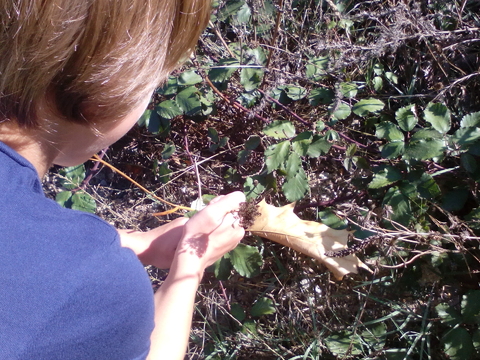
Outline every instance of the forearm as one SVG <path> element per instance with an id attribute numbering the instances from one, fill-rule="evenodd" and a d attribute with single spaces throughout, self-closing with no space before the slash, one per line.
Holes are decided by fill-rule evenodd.
<path id="1" fill-rule="evenodd" d="M 189 272 L 184 271 L 185 267 L 179 266 L 178 256 L 174 261 L 169 275 L 155 295 L 155 328 L 151 336 L 151 349 L 149 355 L 148 360 L 161 360 L 165 359 L 174 360 L 184 360 L 189 338 L 195 300 L 197 289 L 200 283 L 201 273 Z"/>

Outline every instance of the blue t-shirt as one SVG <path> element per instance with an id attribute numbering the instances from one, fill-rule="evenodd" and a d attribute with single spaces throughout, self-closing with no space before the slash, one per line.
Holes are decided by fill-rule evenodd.
<path id="1" fill-rule="evenodd" d="M 26 160 L 0 141 L 0 359 L 13 360 L 20 359 L 49 360 L 84 359 L 89 360 L 110 359 L 114 360 L 131 359 L 144 359 L 148 354 L 154 322 L 153 292 L 147 274 L 135 254 L 129 249 L 121 247 L 118 234 L 114 228 L 94 215 L 62 208 L 58 204 L 44 196 L 40 181 L 34 167 Z"/>

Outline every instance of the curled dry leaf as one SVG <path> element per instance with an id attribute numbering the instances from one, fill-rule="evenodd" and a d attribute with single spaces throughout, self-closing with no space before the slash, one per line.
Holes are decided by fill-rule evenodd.
<path id="1" fill-rule="evenodd" d="M 354 255 L 350 255 L 343 257 L 328 257 L 324 254 L 329 251 L 339 251 L 347 248 L 347 244 L 349 232 L 346 230 L 335 230 L 319 222 L 301 220 L 293 211 L 295 203 L 288 204 L 282 207 L 277 207 L 267 204 L 263 199 L 258 205 L 258 210 L 260 215 L 256 217 L 254 223 L 247 230 L 254 234 L 292 248 L 314 258 L 325 265 L 334 275 L 336 279 L 341 280 L 343 276 L 349 273 L 357 273 L 358 266 L 369 270 L 367 266 L 363 263 Z"/>

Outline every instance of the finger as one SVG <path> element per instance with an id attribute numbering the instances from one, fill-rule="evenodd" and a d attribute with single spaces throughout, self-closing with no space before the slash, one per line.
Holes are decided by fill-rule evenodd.
<path id="1" fill-rule="evenodd" d="M 213 205 L 211 202 L 212 211 L 214 207 L 214 211 L 224 215 L 230 212 L 238 210 L 241 202 L 245 202 L 245 196 L 241 191 L 236 191 L 222 197 L 214 202 Z"/>
<path id="2" fill-rule="evenodd" d="M 208 205 L 211 205 L 216 203 L 224 197 L 226 195 L 220 195 L 216 197 L 209 201 Z"/>

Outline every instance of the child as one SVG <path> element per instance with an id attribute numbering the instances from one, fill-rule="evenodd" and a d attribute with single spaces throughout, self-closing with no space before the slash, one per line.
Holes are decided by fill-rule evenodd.
<path id="1" fill-rule="evenodd" d="M 245 233 L 233 214 L 245 197 L 239 192 L 218 198 L 191 219 L 179 219 L 149 232 L 117 231 L 95 216 L 62 208 L 43 196 L 40 179 L 52 164 L 68 166 L 82 163 L 94 153 L 116 141 L 132 127 L 147 105 L 152 92 L 191 51 L 209 18 L 209 3 L 200 0 L 0 0 L 0 312 L 0 359 L 160 359 L 165 360 L 184 359 L 196 291 L 205 268 L 236 246 Z M 148 278 L 140 262 L 170 269 L 169 276 L 154 296 Z"/>

